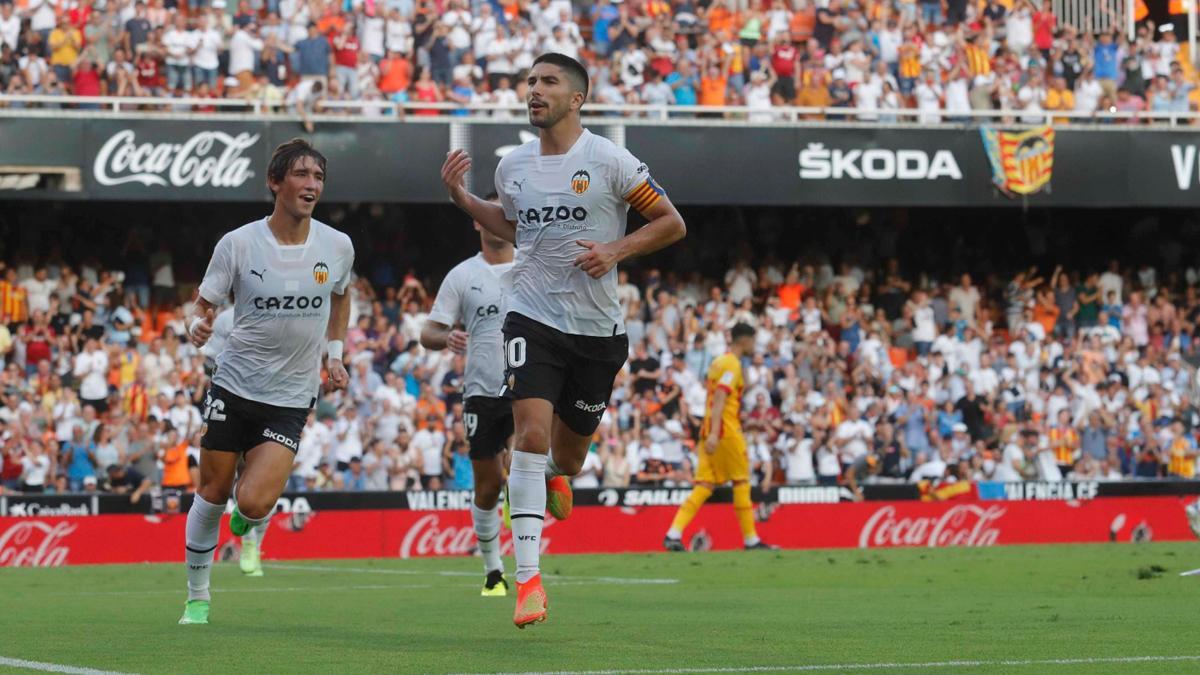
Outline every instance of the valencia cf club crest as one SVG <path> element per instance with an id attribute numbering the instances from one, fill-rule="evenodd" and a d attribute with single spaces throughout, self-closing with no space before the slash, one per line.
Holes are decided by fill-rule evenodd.
<path id="1" fill-rule="evenodd" d="M 993 173 L 993 182 L 1000 191 L 1009 196 L 1034 194 L 1048 187 L 1053 173 L 1055 132 L 1049 125 L 1022 133 L 1003 132 L 987 127 L 981 129 L 984 145 Z"/>
<path id="2" fill-rule="evenodd" d="M 586 192 L 590 184 L 590 174 L 584 170 L 579 170 L 574 173 L 571 180 L 571 187 L 574 192 L 581 195 Z"/>
<path id="3" fill-rule="evenodd" d="M 323 262 L 318 262 L 313 269 L 313 276 L 315 281 L 319 284 L 325 284 L 329 277 L 329 267 Z"/>

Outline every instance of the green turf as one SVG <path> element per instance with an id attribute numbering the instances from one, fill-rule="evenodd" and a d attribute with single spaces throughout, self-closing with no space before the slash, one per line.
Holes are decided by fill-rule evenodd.
<path id="1" fill-rule="evenodd" d="M 998 660 L 1181 655 L 1200 655 L 1194 632 L 1200 577 L 1179 577 L 1177 573 L 1200 566 L 1200 548 L 1194 544 L 1130 545 L 585 556 L 553 556 L 546 559 L 547 588 L 551 603 L 550 622 L 520 632 L 511 625 L 512 599 L 479 598 L 478 560 L 373 560 L 290 563 L 386 572 L 318 571 L 267 566 L 265 578 L 243 578 L 233 562 L 214 568 L 211 626 L 176 626 L 184 601 L 183 565 L 91 566 L 50 569 L 6 569 L 0 572 L 0 656 L 129 672 L 223 673 L 228 672 L 469 672 L 535 670 L 731 668 L 817 664 L 983 660 L 993 662 L 970 672 L 1059 672 L 1091 673 L 1198 672 L 1200 662 L 1001 666 Z M 597 581 L 595 577 L 668 578 L 679 583 L 655 585 Z M 882 672 L 929 672 L 914 668 Z"/>

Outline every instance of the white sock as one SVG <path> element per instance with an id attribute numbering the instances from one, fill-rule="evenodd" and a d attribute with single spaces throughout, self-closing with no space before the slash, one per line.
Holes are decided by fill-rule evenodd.
<path id="1" fill-rule="evenodd" d="M 269 515 L 261 524 L 248 530 L 242 538 L 243 543 L 249 542 L 258 544 L 261 550 L 262 543 L 269 528 L 270 522 Z"/>
<path id="2" fill-rule="evenodd" d="M 212 562 L 219 537 L 219 529 L 220 521 L 225 509 L 223 505 L 212 504 L 196 494 L 187 516 L 185 540 L 185 553 L 188 576 L 188 600 L 210 600 L 209 588 Z"/>
<path id="3" fill-rule="evenodd" d="M 548 479 L 557 476 L 565 475 L 565 473 L 558 467 L 554 461 L 552 451 L 551 449 L 546 455 L 546 467 L 545 474 Z"/>
<path id="4" fill-rule="evenodd" d="M 471 510 L 474 529 L 477 538 L 479 549 L 484 561 L 485 573 L 497 570 L 503 572 L 504 568 L 500 552 L 500 505 L 487 510 L 481 508 L 472 503 Z"/>
<path id="5" fill-rule="evenodd" d="M 268 523 L 274 512 L 274 507 L 263 517 L 259 519 L 251 519 L 243 512 L 241 512 L 237 502 L 237 493 L 236 488 L 233 495 L 234 503 L 234 508 L 244 522 L 248 524 L 249 528 L 246 533 L 248 535 L 255 529 Z"/>
<path id="6" fill-rule="evenodd" d="M 525 583 L 539 573 L 540 545 L 546 502 L 545 472 L 547 461 L 547 455 L 514 450 L 508 482 L 509 489 L 510 511 L 517 571 L 517 583 Z"/>
<path id="7" fill-rule="evenodd" d="M 666 537 L 675 540 L 681 540 L 682 536 L 682 532 L 674 528 L 668 530 Z"/>
<path id="8" fill-rule="evenodd" d="M 757 536 L 748 537 L 744 538 L 744 546 L 753 546 L 758 544 L 762 540 Z"/>

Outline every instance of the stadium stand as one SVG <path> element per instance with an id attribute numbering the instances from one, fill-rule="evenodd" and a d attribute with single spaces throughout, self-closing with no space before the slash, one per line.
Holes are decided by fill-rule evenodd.
<path id="1" fill-rule="evenodd" d="M 1003 122 L 1091 121 L 1142 123 L 1193 115 L 1200 100 L 1196 73 L 1179 27 L 1142 18 L 1131 36 L 1116 21 L 1097 33 L 1058 20 L 1048 0 L 1039 7 L 1028 0 L 917 2 L 912 0 L 790 1 L 603 0 L 578 6 L 564 0 L 346 0 L 216 0 L 182 4 L 173 0 L 21 0 L 0 3 L 0 106 L 53 108 L 64 104 L 25 96 L 186 98 L 186 103 L 139 102 L 140 108 L 203 112 L 228 109 L 206 99 L 246 100 L 268 109 L 394 114 L 405 107 L 420 114 L 467 114 L 454 107 L 512 106 L 524 99 L 523 75 L 539 52 L 557 51 L 581 58 L 593 74 L 592 102 L 600 106 L 714 107 L 712 115 L 766 122 L 797 118 L 771 109 L 789 106 L 812 108 L 803 118 L 879 121 L 957 122 L 987 115 Z M 65 104 L 85 108 L 100 106 L 85 99 Z M 478 113 L 511 116 L 512 110 L 492 109 Z"/>
<path id="2" fill-rule="evenodd" d="M 930 479 L 1018 480 L 1195 478 L 1200 346 L 1194 338 L 1200 318 L 1200 270 L 1177 258 L 1153 265 L 1110 263 L 1006 271 L 972 262 L 976 277 L 890 251 L 882 224 L 839 246 L 826 243 L 785 261 L 744 252 L 786 249 L 765 245 L 763 231 L 739 233 L 745 244 L 717 262 L 718 273 L 675 273 L 644 266 L 620 274 L 619 294 L 627 314 L 631 353 L 577 486 L 680 485 L 689 480 L 705 400 L 704 373 L 709 362 L 724 351 L 726 330 L 739 320 L 758 326 L 758 352 L 746 363 L 745 422 L 758 484 L 837 484 L 858 457 L 872 456 L 876 482 Z M 0 266 L 0 351 L 7 365 L 2 372 L 0 479 L 6 492 L 135 489 L 145 476 L 152 484 L 185 489 L 193 484 L 207 361 L 180 338 L 182 309 L 203 269 L 185 237 L 164 244 L 124 229 L 95 255 L 121 254 L 107 266 L 89 255 L 64 256 L 55 242 L 36 256 L 11 249 Z M 303 435 L 291 488 L 297 490 L 470 488 L 462 421 L 460 356 L 422 350 L 417 340 L 439 277 L 420 278 L 384 255 L 362 261 L 346 348 L 352 373 L 349 392 L 320 400 Z M 954 227 L 922 233 L 931 246 L 953 247 L 967 260 Z M 677 255 L 715 250 L 701 236 Z M 1163 250 L 1182 250 L 1182 243 L 1162 234 Z M 675 269 L 714 269 L 710 263 Z M 99 241 L 93 231 L 79 241 Z"/>

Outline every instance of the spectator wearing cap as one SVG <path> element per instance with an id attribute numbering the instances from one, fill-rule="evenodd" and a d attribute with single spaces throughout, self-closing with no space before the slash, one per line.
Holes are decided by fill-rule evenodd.
<path id="1" fill-rule="evenodd" d="M 342 479 L 342 487 L 341 489 L 354 492 L 367 490 L 368 478 L 367 474 L 364 468 L 362 457 L 354 456 L 349 462 L 347 468 L 341 471 Z"/>
<path id="2" fill-rule="evenodd" d="M 142 496 L 153 487 L 153 481 L 134 469 L 118 463 L 107 465 L 106 472 L 106 481 L 102 487 L 104 491 L 120 494 L 128 494 L 131 503 L 136 504 L 140 501 Z"/>

